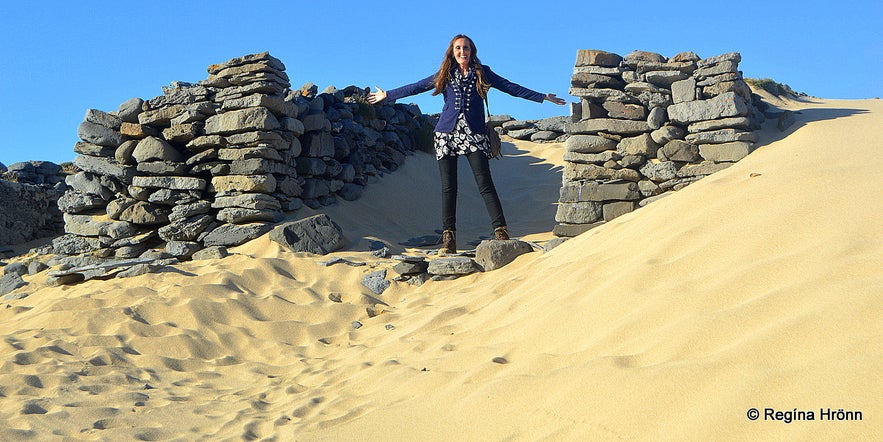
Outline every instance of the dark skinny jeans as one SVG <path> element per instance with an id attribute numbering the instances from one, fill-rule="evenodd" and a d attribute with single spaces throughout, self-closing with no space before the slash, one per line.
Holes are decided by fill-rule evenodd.
<path id="1" fill-rule="evenodd" d="M 479 151 L 465 155 L 472 170 L 480 193 L 485 203 L 493 228 L 507 226 L 501 204 L 491 176 L 488 158 L 484 152 Z M 442 213 L 443 229 L 448 230 L 456 230 L 456 210 L 458 186 L 457 169 L 457 156 L 446 156 L 438 161 L 441 179 Z"/>

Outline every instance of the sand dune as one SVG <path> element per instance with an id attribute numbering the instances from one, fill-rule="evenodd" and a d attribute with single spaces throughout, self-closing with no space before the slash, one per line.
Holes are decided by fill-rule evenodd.
<path id="1" fill-rule="evenodd" d="M 524 255 L 501 270 L 417 287 L 398 283 L 377 297 L 359 284 L 362 274 L 392 265 L 367 253 L 368 241 L 381 241 L 402 252 L 399 242 L 438 229 L 436 167 L 431 156 L 416 154 L 399 171 L 368 187 L 363 199 L 326 210 L 345 230 L 349 248 L 334 254 L 368 263 L 363 267 L 318 265 L 328 257 L 289 253 L 265 237 L 240 247 L 224 260 L 188 262 L 167 273 L 39 290 L 39 274 L 22 290 L 30 295 L 0 307 L 0 327 L 5 343 L 0 350 L 0 440 L 404 440 L 815 439 L 878 440 L 883 432 L 879 374 L 883 368 L 883 220 L 880 146 L 883 139 L 883 105 L 879 100 L 821 101 L 779 104 L 799 111 L 796 125 L 783 134 L 770 127 L 762 133 L 764 146 L 736 165 L 670 196 L 571 240 L 548 253 Z M 562 146 L 514 142 L 505 146 L 511 156 L 492 165 L 513 233 L 540 241 L 550 238 L 560 177 Z M 488 234 L 487 217 L 466 167 L 461 169 L 460 237 L 464 243 Z M 748 420 L 750 409 L 814 410 L 815 421 Z M 862 411 L 862 421 L 819 421 L 821 408 Z"/>

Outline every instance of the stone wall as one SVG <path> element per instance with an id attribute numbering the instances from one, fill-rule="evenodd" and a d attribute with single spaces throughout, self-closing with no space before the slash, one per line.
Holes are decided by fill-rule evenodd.
<path id="1" fill-rule="evenodd" d="M 566 140 L 565 164 L 554 233 L 560 236 L 574 236 L 729 166 L 751 152 L 758 138 L 754 132 L 764 118 L 754 105 L 752 94 L 738 69 L 740 54 L 730 53 L 704 59 L 691 52 L 680 53 L 669 59 L 655 53 L 636 51 L 624 56 L 597 50 L 579 50 L 571 82 L 570 94 L 581 99 L 571 107 L 571 122 L 565 124 Z"/>
<path id="2" fill-rule="evenodd" d="M 46 161 L 28 161 L 12 164 L 7 167 L 0 163 L 0 227 L 0 246 L 5 246 L 19 244 L 40 238 L 57 235 L 63 231 L 62 213 L 57 209 L 57 201 L 66 189 L 60 165 Z"/>
<path id="3" fill-rule="evenodd" d="M 80 140 L 74 147 L 79 172 L 66 180 L 71 189 L 58 202 L 64 214 L 66 234 L 52 243 L 56 253 L 69 255 L 89 252 L 100 256 L 130 258 L 159 250 L 183 259 L 206 246 L 236 246 L 263 234 L 288 213 L 306 205 L 315 208 L 336 203 L 337 198 L 358 199 L 364 187 L 384 173 L 395 170 L 419 144 L 418 136 L 425 133 L 430 144 L 433 122 L 414 105 L 369 105 L 363 101 L 365 90 L 352 86 L 342 90 L 330 88 L 320 93 L 311 83 L 292 90 L 283 62 L 266 53 L 247 55 L 208 67 L 208 78 L 195 84 L 176 82 L 163 89 L 163 95 L 150 99 L 133 98 L 112 112 L 90 109 L 78 129 Z"/>
<path id="4" fill-rule="evenodd" d="M 565 132 L 565 124 L 571 121 L 570 117 L 564 116 L 547 118 L 536 120 L 515 120 L 507 115 L 502 117 L 503 121 L 499 126 L 498 132 L 515 139 L 529 141 L 538 143 L 551 142 L 564 142 L 569 137 Z M 491 118 L 501 118 L 496 115 Z"/>

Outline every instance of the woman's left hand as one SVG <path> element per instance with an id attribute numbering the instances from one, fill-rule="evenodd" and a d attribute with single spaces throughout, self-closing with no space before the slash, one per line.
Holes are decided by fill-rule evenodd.
<path id="1" fill-rule="evenodd" d="M 555 94 L 547 93 L 544 98 L 546 100 L 558 105 L 563 105 L 565 104 L 565 100 L 557 97 Z"/>
<path id="2" fill-rule="evenodd" d="M 374 87 L 378 90 L 375 92 L 370 93 L 366 96 L 369 103 L 374 104 L 384 100 L 387 96 L 386 91 L 378 87 Z"/>

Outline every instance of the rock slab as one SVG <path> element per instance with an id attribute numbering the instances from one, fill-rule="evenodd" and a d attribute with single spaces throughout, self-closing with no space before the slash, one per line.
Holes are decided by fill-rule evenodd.
<path id="1" fill-rule="evenodd" d="M 344 241 L 342 230 L 330 217 L 324 214 L 319 214 L 296 221 L 283 224 L 275 228 L 270 235 L 270 239 L 294 252 L 305 252 L 321 255 L 325 255 L 343 247 Z"/>
<path id="2" fill-rule="evenodd" d="M 533 251 L 532 245 L 519 240 L 509 239 L 511 240 L 490 240 L 482 241 L 476 248 L 475 262 L 486 272 L 498 269 L 512 262 L 519 256 Z"/>

